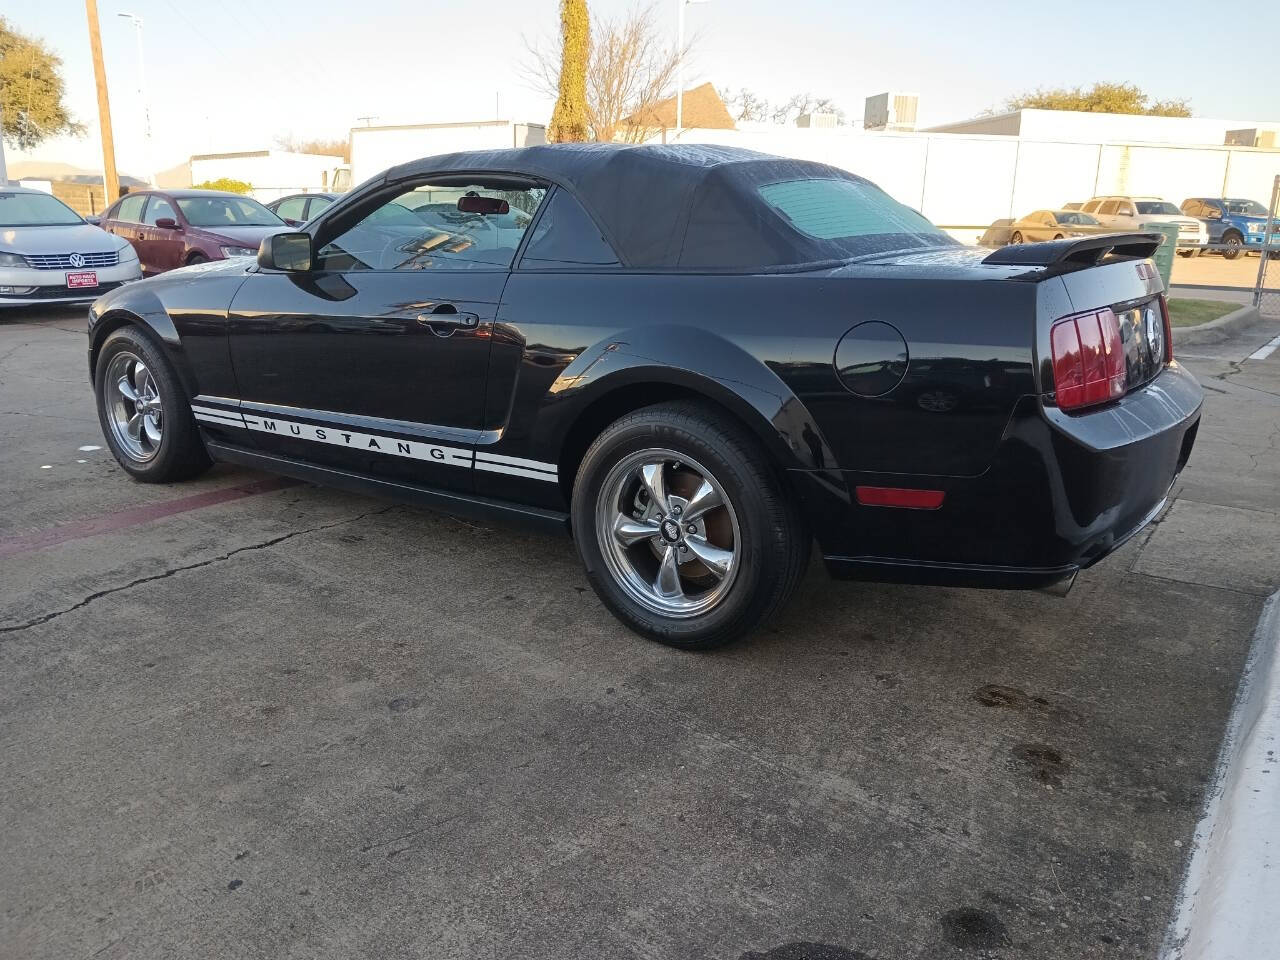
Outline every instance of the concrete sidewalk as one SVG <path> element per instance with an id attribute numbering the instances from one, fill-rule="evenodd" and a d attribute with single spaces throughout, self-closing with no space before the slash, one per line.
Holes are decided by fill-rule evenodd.
<path id="1" fill-rule="evenodd" d="M 640 640 L 619 627 L 587 589 L 571 545 L 301 485 L 248 487 L 263 476 L 219 468 L 194 484 L 154 488 L 131 483 L 104 451 L 86 382 L 82 320 L 69 314 L 0 320 L 0 479 L 8 498 L 0 529 L 0 639 L 0 955 L 28 958 L 680 958 L 1154 958 L 1166 931 L 1251 636 L 1265 597 L 1280 586 L 1274 544 L 1280 541 L 1280 356 L 1245 362 L 1255 340 L 1199 347 L 1184 357 L 1208 391 L 1198 443 L 1165 516 L 1107 561 L 1082 575 L 1069 598 L 830 582 L 815 564 L 786 616 L 750 642 L 713 655 L 685 655 Z M 1249 334 L 1262 342 L 1278 332 L 1265 322 Z"/>

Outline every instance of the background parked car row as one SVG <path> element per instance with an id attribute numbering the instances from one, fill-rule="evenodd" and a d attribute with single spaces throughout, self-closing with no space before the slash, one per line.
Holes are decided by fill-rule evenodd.
<path id="1" fill-rule="evenodd" d="M 234 193 L 193 189 L 180 191 L 142 191 L 129 193 L 114 204 L 99 220 L 103 229 L 130 242 L 137 251 L 143 274 L 149 276 L 182 266 L 234 256 L 255 256 L 263 237 L 288 229 L 285 222 L 257 201 Z"/>

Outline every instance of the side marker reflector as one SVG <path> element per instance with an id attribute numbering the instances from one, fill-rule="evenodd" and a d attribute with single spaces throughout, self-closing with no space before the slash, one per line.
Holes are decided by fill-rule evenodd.
<path id="1" fill-rule="evenodd" d="M 858 503 L 867 506 L 893 507 L 911 509 L 931 510 L 940 508 L 945 498 L 945 492 L 940 490 L 862 486 L 855 486 L 855 495 Z"/>

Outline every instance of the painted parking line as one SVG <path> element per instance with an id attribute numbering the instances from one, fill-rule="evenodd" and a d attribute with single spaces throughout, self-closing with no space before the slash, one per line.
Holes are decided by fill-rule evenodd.
<path id="1" fill-rule="evenodd" d="M 301 481 L 280 477 L 274 477 L 208 491 L 186 497 L 141 506 L 29 533 L 0 539 L 0 558 L 48 548 L 63 543 L 118 531 L 171 516 L 300 485 Z"/>
<path id="2" fill-rule="evenodd" d="M 1280 336 L 1277 336 L 1250 355 L 1247 359 L 1254 360 L 1263 360 L 1267 358 L 1280 347 Z"/>

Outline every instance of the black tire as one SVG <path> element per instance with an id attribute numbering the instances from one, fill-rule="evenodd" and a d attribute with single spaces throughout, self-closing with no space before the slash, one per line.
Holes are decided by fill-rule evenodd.
<path id="1" fill-rule="evenodd" d="M 1025 241 L 1020 231 L 1015 231 L 1011 234 L 1010 241 L 1010 245 L 1020 245 Z"/>
<path id="2" fill-rule="evenodd" d="M 1060 234 L 1056 234 L 1053 239 L 1056 241 L 1058 240 L 1062 240 L 1064 239 L 1064 235 Z"/>
<path id="3" fill-rule="evenodd" d="M 1241 235 L 1237 233 L 1231 232 L 1224 235 L 1222 242 L 1228 248 L 1221 251 L 1224 259 L 1230 260 L 1234 260 L 1238 258 L 1243 250 L 1243 239 Z"/>
<path id="4" fill-rule="evenodd" d="M 186 265 L 192 265 L 210 262 L 210 258 L 201 253 L 194 253 L 186 260 Z"/>
<path id="5" fill-rule="evenodd" d="M 809 558 L 810 538 L 793 497 L 789 496 L 759 443 L 735 421 L 713 407 L 683 400 L 642 408 L 611 423 L 596 439 L 582 460 L 574 485 L 571 514 L 576 544 L 592 587 L 603 602 L 625 625 L 643 636 L 685 650 L 711 649 L 746 635 L 779 610 L 791 596 L 802 577 Z M 736 516 L 735 574 L 713 606 L 694 615 L 674 616 L 655 611 L 637 601 L 610 568 L 600 542 L 597 506 L 604 516 L 612 508 L 605 485 L 630 458 L 655 450 L 669 451 L 708 471 L 731 507 L 721 516 Z M 630 549 L 654 549 L 655 538 Z M 680 466 L 673 475 L 672 494 L 679 475 Z"/>
<path id="6" fill-rule="evenodd" d="M 122 468 L 137 480 L 149 483 L 164 483 L 190 479 L 207 470 L 211 462 L 198 431 L 185 391 L 162 351 L 150 337 L 134 326 L 124 326 L 112 332 L 101 346 L 95 368 L 95 399 L 101 428 L 108 447 Z M 115 388 L 108 373 L 117 357 L 127 363 L 130 356 L 141 360 L 151 374 L 161 405 L 161 438 L 150 456 L 141 459 L 126 448 L 112 427 L 114 397 L 112 392 Z"/>

